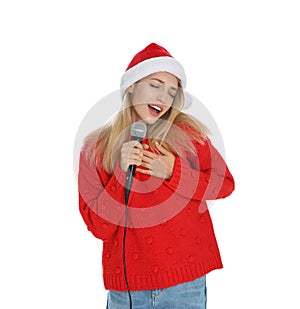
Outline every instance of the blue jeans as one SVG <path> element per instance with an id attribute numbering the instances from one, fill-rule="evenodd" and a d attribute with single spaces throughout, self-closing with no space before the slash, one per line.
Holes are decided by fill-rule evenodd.
<path id="1" fill-rule="evenodd" d="M 206 293 L 206 277 L 204 276 L 192 281 L 176 285 L 169 288 L 152 290 L 133 291 L 131 292 L 132 302 L 132 309 L 206 309 L 206 302 L 207 298 Z M 108 291 L 107 309 L 129 309 L 129 297 L 127 292 Z"/>

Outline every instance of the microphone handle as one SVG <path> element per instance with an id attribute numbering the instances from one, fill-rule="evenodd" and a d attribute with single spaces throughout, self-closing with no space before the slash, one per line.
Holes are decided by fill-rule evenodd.
<path id="1" fill-rule="evenodd" d="M 129 166 L 127 170 L 125 193 L 125 204 L 128 205 L 129 196 L 132 184 L 134 174 L 136 169 L 136 165 L 133 164 Z M 132 136 L 131 139 L 131 140 L 135 140 L 140 142 L 141 144 L 142 140 L 142 139 L 136 136 Z"/>
<path id="2" fill-rule="evenodd" d="M 130 165 L 127 170 L 126 185 L 126 189 L 130 191 L 132 184 L 133 177 L 136 169 L 136 165 Z"/>
<path id="3" fill-rule="evenodd" d="M 125 198 L 125 204 L 128 205 L 129 196 L 132 184 L 134 174 L 136 169 L 136 165 L 133 164 L 128 167 L 126 179 L 126 183 Z"/>

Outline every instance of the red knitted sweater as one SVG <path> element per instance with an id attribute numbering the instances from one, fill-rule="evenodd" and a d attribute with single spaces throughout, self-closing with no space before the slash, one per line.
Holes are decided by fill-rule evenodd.
<path id="1" fill-rule="evenodd" d="M 222 157 L 212 144 L 208 138 L 204 143 L 194 142 L 196 154 L 186 152 L 184 157 L 176 157 L 173 174 L 168 181 L 136 172 L 134 178 L 129 201 L 129 218 L 126 242 L 126 263 L 129 286 L 131 290 L 159 289 L 168 287 L 200 277 L 215 269 L 222 268 L 222 263 L 209 212 L 205 201 L 228 197 L 234 189 L 234 180 Z M 102 258 L 104 287 L 109 290 L 126 291 L 122 258 L 122 246 L 125 212 L 124 201 L 126 174 L 117 166 L 113 174 L 106 173 L 101 167 L 92 163 L 84 146 L 81 152 L 78 178 L 79 190 L 79 204 L 80 212 L 89 230 L 96 237 L 103 240 L 103 254 Z"/>

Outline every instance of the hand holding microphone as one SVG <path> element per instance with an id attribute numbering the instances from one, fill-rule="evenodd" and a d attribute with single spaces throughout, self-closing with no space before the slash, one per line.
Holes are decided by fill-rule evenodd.
<path id="1" fill-rule="evenodd" d="M 122 169 L 125 171 L 127 170 L 126 185 L 125 202 L 127 206 L 128 203 L 129 195 L 132 184 L 133 178 L 135 172 L 136 166 L 141 164 L 143 156 L 143 147 L 141 143 L 144 137 L 146 136 L 147 128 L 145 124 L 140 122 L 136 122 L 132 124 L 130 131 L 131 141 L 123 144 L 121 150 L 121 160 L 120 164 Z"/>
<path id="2" fill-rule="evenodd" d="M 131 131 L 131 141 L 124 143 L 121 149 L 121 169 L 129 174 L 130 178 L 127 182 L 126 188 L 130 190 L 132 178 L 136 170 L 141 173 L 154 176 L 165 179 L 170 179 L 173 173 L 174 166 L 175 162 L 175 157 L 173 153 L 157 142 L 155 144 L 155 153 L 148 151 L 149 147 L 148 145 L 142 145 L 141 142 L 143 138 L 146 134 L 146 126 L 142 123 L 136 123 L 132 124 Z M 138 168 L 136 169 L 137 166 L 145 168 L 144 169 Z"/>
<path id="3" fill-rule="evenodd" d="M 132 141 L 126 142 L 124 143 L 121 148 L 121 152 L 120 165 L 121 169 L 126 173 L 130 165 L 135 165 L 140 166 L 142 161 L 143 153 L 143 147 L 141 143 L 135 140 L 130 140 Z"/>

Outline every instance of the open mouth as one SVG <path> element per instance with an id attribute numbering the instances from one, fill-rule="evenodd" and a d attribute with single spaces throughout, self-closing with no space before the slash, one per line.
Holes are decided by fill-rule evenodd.
<path id="1" fill-rule="evenodd" d="M 158 105 L 152 104 L 148 104 L 148 106 L 149 110 L 152 115 L 156 116 L 160 114 L 162 110 L 162 109 L 163 108 Z"/>

